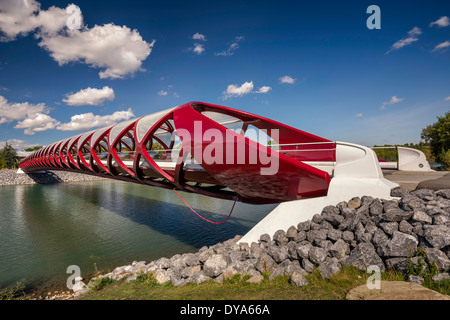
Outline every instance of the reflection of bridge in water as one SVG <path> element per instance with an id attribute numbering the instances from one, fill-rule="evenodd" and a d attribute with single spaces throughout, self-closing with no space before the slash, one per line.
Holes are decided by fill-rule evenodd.
<path id="1" fill-rule="evenodd" d="M 281 203 L 240 241 L 249 242 L 257 240 L 262 233 L 272 234 L 279 229 L 285 230 L 321 211 L 324 206 L 336 204 L 355 196 L 369 195 L 386 199 L 390 197 L 390 190 L 397 185 L 385 179 L 375 152 L 367 147 L 348 143 L 331 141 L 266 118 L 230 108 L 199 102 L 190 102 L 177 107 L 111 126 L 81 134 L 52 144 L 39 150 L 22 160 L 19 167 L 26 173 L 44 170 L 62 170 L 78 172 L 165 188 L 197 193 L 208 196 L 250 203 Z"/>

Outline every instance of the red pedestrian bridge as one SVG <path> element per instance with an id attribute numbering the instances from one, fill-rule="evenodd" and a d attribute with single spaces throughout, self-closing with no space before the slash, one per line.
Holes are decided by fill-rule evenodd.
<path id="1" fill-rule="evenodd" d="M 273 235 L 279 229 L 286 230 L 291 226 L 311 218 L 326 206 L 349 200 L 353 197 L 365 195 L 389 200 L 391 189 L 399 185 L 384 178 L 378 158 L 371 148 L 355 144 L 328 140 L 263 117 L 227 107 L 200 102 L 190 102 L 179 106 L 108 127 L 80 134 L 54 143 L 31 154 L 20 163 L 21 170 L 26 173 L 50 170 L 65 170 L 175 190 L 196 193 L 213 197 L 256 204 L 280 203 L 277 207 L 249 231 L 240 241 L 250 243 L 258 240 L 261 234 Z"/>
<path id="2" fill-rule="evenodd" d="M 180 106 L 107 127 L 84 133 L 53 143 L 31 154 L 20 163 L 20 168 L 26 173 L 47 170 L 61 170 L 77 172 L 165 188 L 197 193 L 209 196 L 251 203 L 275 203 L 327 195 L 336 159 L 336 142 L 328 140 L 263 117 L 227 107 L 200 102 L 190 102 Z"/>

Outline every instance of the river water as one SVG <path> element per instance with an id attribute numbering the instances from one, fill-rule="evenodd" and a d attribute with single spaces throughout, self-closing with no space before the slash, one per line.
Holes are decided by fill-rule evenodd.
<path id="1" fill-rule="evenodd" d="M 243 235 L 276 206 L 274 205 L 252 205 L 237 203 L 229 220 L 219 225 L 204 221 L 188 209 L 173 191 L 136 184 L 117 181 L 97 181 L 66 183 L 43 185 L 0 186 L 0 288 L 11 286 L 20 281 L 29 287 L 41 286 L 51 282 L 65 284 L 70 274 L 66 273 L 69 265 L 76 265 L 80 267 L 81 275 L 87 277 L 98 270 L 106 272 L 111 271 L 118 266 L 130 264 L 133 260 L 150 262 L 161 257 L 170 257 L 178 253 L 194 252 L 205 245 L 209 246 L 237 235 Z M 211 221 L 221 221 L 226 218 L 234 202 L 180 192 L 185 201 L 200 214 Z"/>

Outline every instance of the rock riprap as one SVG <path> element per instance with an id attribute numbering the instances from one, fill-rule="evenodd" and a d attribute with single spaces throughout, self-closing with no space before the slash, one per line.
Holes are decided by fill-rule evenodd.
<path id="1" fill-rule="evenodd" d="M 143 261 L 117 268 L 103 276 L 118 280 L 126 276 L 128 281 L 135 279 L 140 273 L 152 272 L 158 282 L 162 283 L 170 280 L 175 286 L 182 286 L 189 282 L 198 283 L 212 280 L 219 282 L 236 274 L 249 275 L 251 283 L 263 280 L 262 274 L 269 273 L 271 279 L 279 275 L 290 275 L 290 282 L 300 287 L 308 284 L 304 276 L 318 268 L 324 278 L 329 278 L 341 270 L 342 266 L 349 265 L 364 270 L 373 265 L 378 266 L 382 272 L 393 267 L 405 272 L 409 263 L 418 264 L 418 257 L 413 257 L 419 248 L 424 252 L 426 265 L 434 263 L 440 273 L 433 279 L 447 279 L 450 265 L 450 190 L 418 190 L 410 192 L 404 189 L 397 188 L 392 191 L 393 200 L 379 199 L 368 196 L 356 197 L 333 206 L 327 206 L 310 220 L 301 222 L 285 230 L 279 230 L 272 236 L 263 233 L 257 243 L 238 243 L 241 236 L 207 247 L 203 247 L 196 253 L 178 254 L 170 258 L 165 257 L 149 263 Z"/>

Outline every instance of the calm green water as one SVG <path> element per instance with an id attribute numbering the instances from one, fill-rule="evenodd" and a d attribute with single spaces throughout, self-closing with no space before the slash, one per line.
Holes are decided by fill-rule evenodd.
<path id="1" fill-rule="evenodd" d="M 69 276 L 66 272 L 68 265 L 79 265 L 82 275 L 87 276 L 98 270 L 108 271 L 118 266 L 129 264 L 134 260 L 143 260 L 148 262 L 164 256 L 169 257 L 177 253 L 194 252 L 205 245 L 210 245 L 245 233 L 275 207 L 274 205 L 250 205 L 237 203 L 230 219 L 222 225 L 211 224 L 199 218 L 187 208 L 173 191 L 124 182 L 110 181 L 94 181 L 45 185 L 0 186 L 0 287 L 4 288 L 21 281 L 30 286 L 59 282 L 64 284 Z M 184 199 L 199 213 L 212 221 L 222 221 L 228 214 L 233 202 L 180 192 Z"/>

